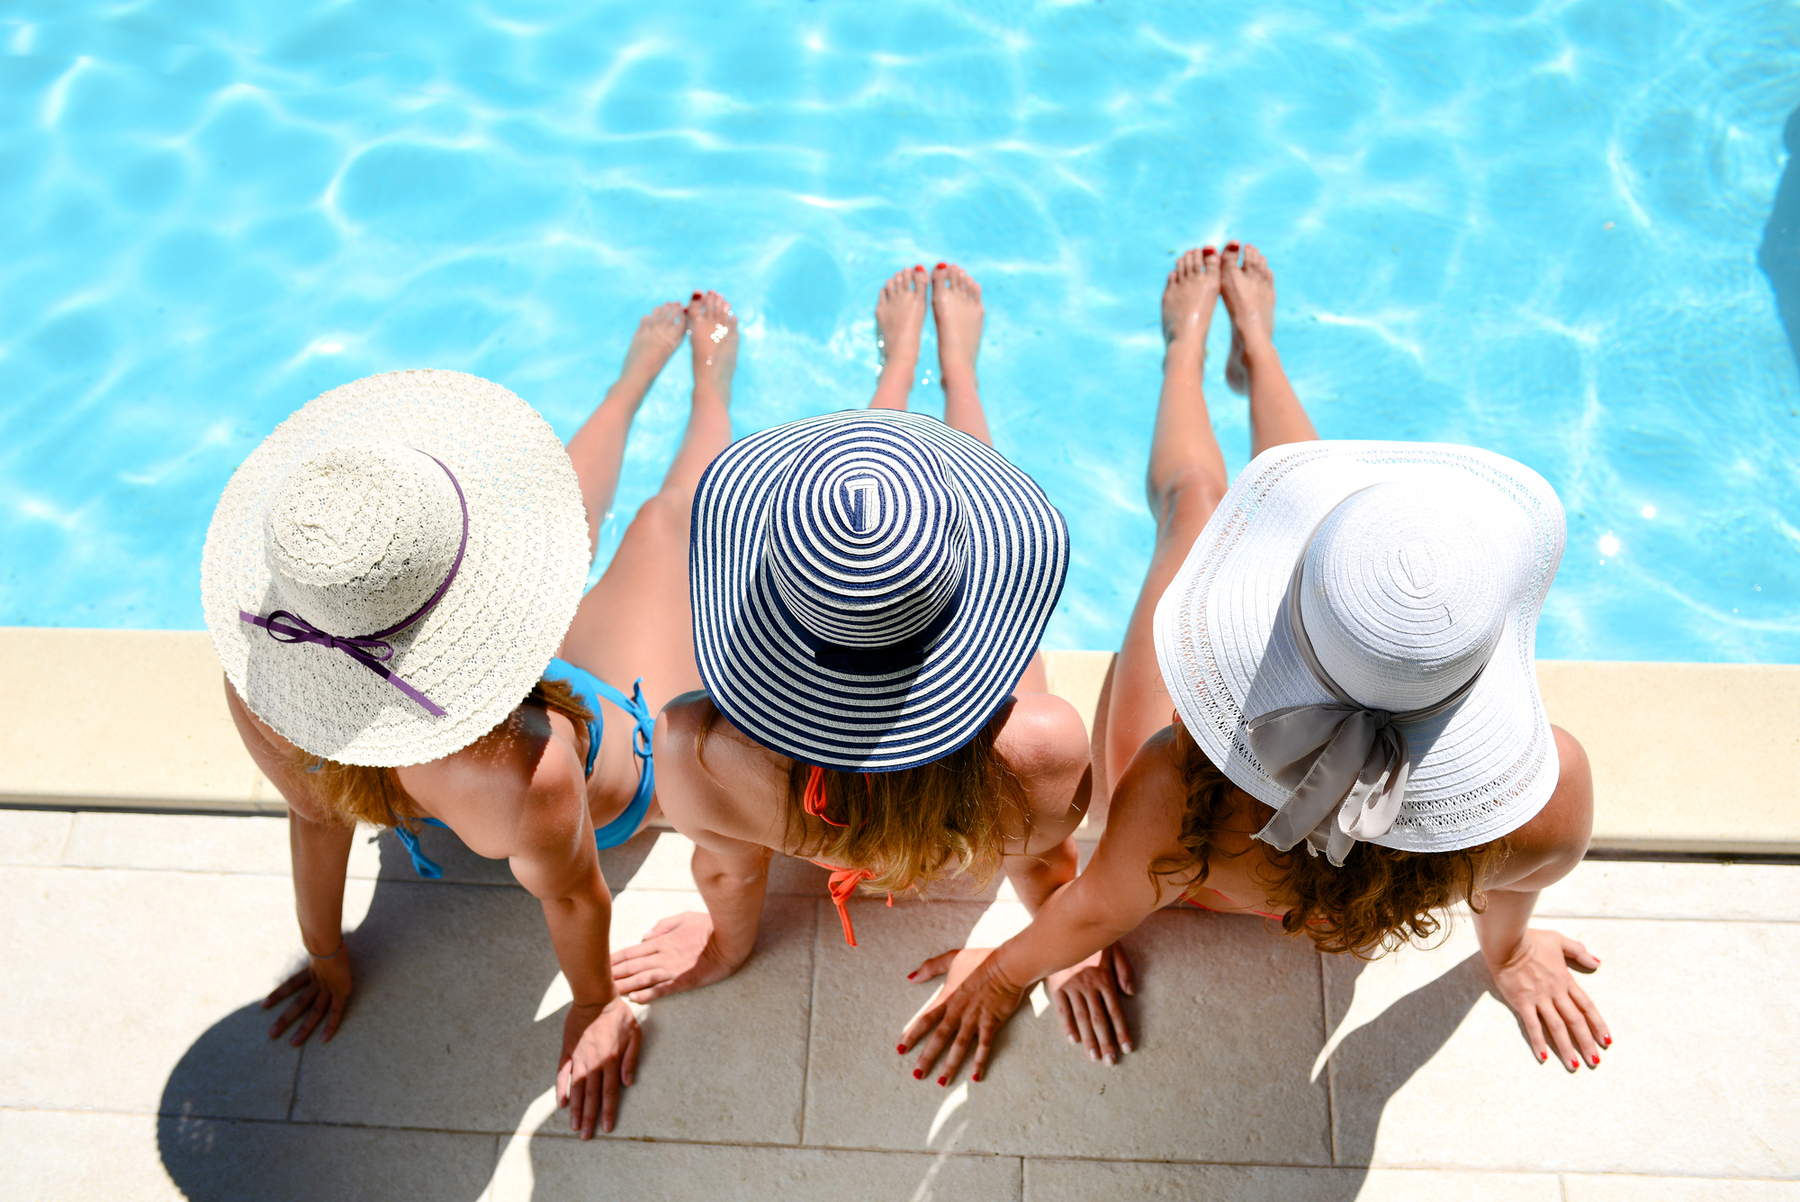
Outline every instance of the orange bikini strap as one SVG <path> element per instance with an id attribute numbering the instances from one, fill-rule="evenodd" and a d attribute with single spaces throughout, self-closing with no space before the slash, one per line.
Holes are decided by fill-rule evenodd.
<path id="1" fill-rule="evenodd" d="M 803 809 L 808 815 L 816 817 L 830 825 L 842 828 L 847 824 L 832 821 L 825 812 L 827 803 L 823 782 L 823 770 L 819 765 L 810 766 L 808 780 L 803 797 Z"/>

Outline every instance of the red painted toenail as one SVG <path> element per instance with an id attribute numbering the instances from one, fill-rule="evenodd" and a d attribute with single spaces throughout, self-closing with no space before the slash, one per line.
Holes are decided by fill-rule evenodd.
<path id="1" fill-rule="evenodd" d="M 697 291 L 692 294 L 692 299 L 700 299 L 702 296 L 702 292 Z"/>
<path id="2" fill-rule="evenodd" d="M 1239 244 L 1235 242 L 1230 242 L 1226 244 L 1225 250 L 1230 251 L 1235 251 L 1239 248 Z"/>
<path id="3" fill-rule="evenodd" d="M 1202 254 L 1204 255 L 1216 253 L 1214 248 L 1211 246 L 1207 246 L 1202 248 Z"/>
<path id="4" fill-rule="evenodd" d="M 917 1080 L 923 1079 L 924 1075 L 923 1070 L 915 1069 L 913 1073 L 914 1078 Z"/>
<path id="5" fill-rule="evenodd" d="M 914 271 L 924 271 L 925 269 L 921 263 L 920 265 L 915 265 Z"/>
<path id="6" fill-rule="evenodd" d="M 936 268 L 941 270 L 947 268 L 947 264 L 943 262 L 936 263 Z"/>

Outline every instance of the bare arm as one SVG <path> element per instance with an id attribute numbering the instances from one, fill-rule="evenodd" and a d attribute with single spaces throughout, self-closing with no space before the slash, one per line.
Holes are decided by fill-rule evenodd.
<path id="1" fill-rule="evenodd" d="M 999 744 L 1023 784 L 1028 814 L 1015 818 L 1019 837 L 1009 849 L 1001 865 L 1016 894 L 1034 916 L 1056 890 L 1076 877 L 1079 856 L 1072 835 L 1086 814 L 1091 798 L 1093 778 L 1086 730 L 1074 708 L 1065 700 L 1047 694 L 1021 694 L 1014 703 Z"/>

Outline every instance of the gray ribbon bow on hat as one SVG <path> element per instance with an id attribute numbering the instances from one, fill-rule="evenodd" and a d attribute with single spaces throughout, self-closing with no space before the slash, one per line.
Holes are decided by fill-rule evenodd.
<path id="1" fill-rule="evenodd" d="M 1424 720 L 1454 706 L 1469 694 L 1486 665 L 1448 697 L 1428 708 L 1396 714 L 1361 705 L 1336 683 L 1319 662 L 1303 623 L 1300 601 L 1305 554 L 1301 552 L 1288 589 L 1287 620 L 1299 655 L 1315 679 L 1337 702 L 1283 707 L 1246 720 L 1246 741 L 1266 772 L 1278 783 L 1294 792 L 1256 837 L 1285 852 L 1305 840 L 1311 855 L 1324 850 L 1332 866 L 1341 866 L 1355 842 L 1386 835 L 1398 816 L 1410 770 L 1407 736 L 1395 723 Z"/>

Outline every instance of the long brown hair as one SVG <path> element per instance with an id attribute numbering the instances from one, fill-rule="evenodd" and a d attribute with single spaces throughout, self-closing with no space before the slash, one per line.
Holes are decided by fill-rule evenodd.
<path id="1" fill-rule="evenodd" d="M 380 827 L 398 826 L 418 816 L 416 805 L 399 783 L 395 768 L 343 764 L 290 747 L 285 756 L 286 766 L 313 785 L 313 797 L 330 818 L 346 824 L 363 823 Z M 591 721 L 595 715 L 575 694 L 568 681 L 541 678 L 524 700 L 561 713 L 576 723 Z"/>
<path id="2" fill-rule="evenodd" d="M 1408 942 L 1426 941 L 1444 928 L 1440 912 L 1465 899 L 1477 914 L 1486 908 L 1484 886 L 1510 851 L 1508 840 L 1503 837 L 1468 849 L 1420 854 L 1359 841 L 1341 867 L 1333 867 L 1325 857 L 1310 855 L 1303 845 L 1283 854 L 1263 847 L 1270 869 L 1251 872 L 1272 902 L 1290 907 L 1281 922 L 1285 934 L 1306 934 L 1322 952 L 1352 954 L 1365 959 Z M 1187 802 L 1179 840 L 1184 853 L 1158 859 L 1149 867 L 1153 878 L 1180 876 L 1184 891 L 1204 884 L 1230 806 L 1227 799 L 1232 783 L 1197 745 L 1182 723 L 1175 724 L 1175 756 L 1186 787 Z M 1254 818 L 1260 827 L 1275 811 L 1251 799 Z"/>
<path id="3" fill-rule="evenodd" d="M 915 889 L 931 881 L 969 873 L 980 888 L 999 868 L 1008 840 L 1004 818 L 1010 808 L 1023 818 L 1025 837 L 1029 839 L 1029 811 L 1023 782 L 998 754 L 994 744 L 1008 712 L 1004 707 L 967 745 L 927 764 L 892 772 L 864 773 L 819 768 L 791 759 L 786 773 L 784 843 L 795 855 L 870 872 L 864 888 L 872 893 Z M 696 758 L 703 758 L 704 743 L 719 711 L 709 702 L 696 739 Z M 806 795 L 816 772 L 821 803 L 818 822 L 809 819 Z"/>

